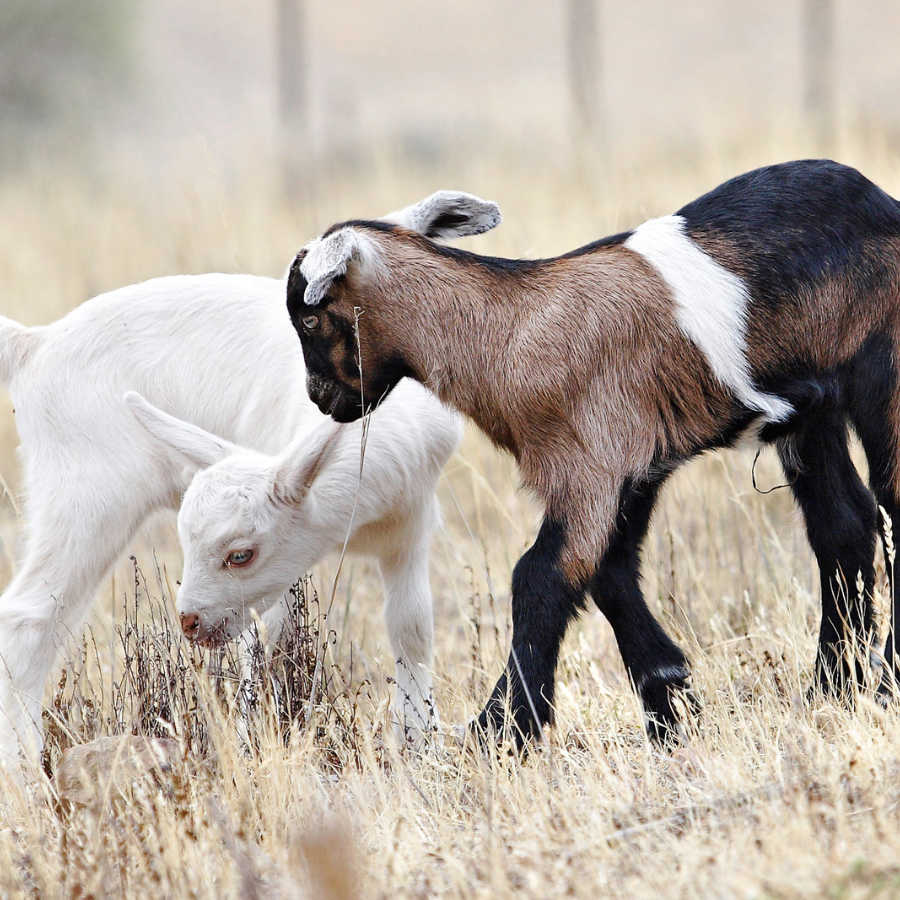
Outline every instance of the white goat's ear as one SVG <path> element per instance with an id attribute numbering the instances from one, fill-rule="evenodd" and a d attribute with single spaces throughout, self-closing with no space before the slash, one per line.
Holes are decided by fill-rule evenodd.
<path id="1" fill-rule="evenodd" d="M 345 227 L 313 242 L 306 247 L 300 265 L 300 271 L 307 283 L 304 295 L 305 305 L 318 305 L 327 295 L 335 279 L 346 274 L 351 261 L 355 259 L 366 259 L 374 257 L 376 251 L 367 238 L 351 227 Z"/>
<path id="2" fill-rule="evenodd" d="M 316 479 L 327 465 L 335 451 L 344 426 L 329 420 L 319 425 L 311 434 L 291 444 L 285 452 L 276 470 L 274 485 L 274 496 L 278 501 L 291 505 L 300 505 Z"/>
<path id="3" fill-rule="evenodd" d="M 180 464 L 181 479 L 186 485 L 196 471 L 214 464 L 237 449 L 235 445 L 197 426 L 166 413 L 151 404 L 137 392 L 129 391 L 124 395 L 124 400 L 138 421 L 158 445 L 174 457 L 173 463 Z"/>
<path id="4" fill-rule="evenodd" d="M 385 216 L 383 220 L 397 224 L 431 238 L 440 239 L 450 239 L 484 233 L 500 224 L 502 218 L 498 205 L 467 193 L 458 191 L 443 190 L 435 193 L 417 203 Z"/>

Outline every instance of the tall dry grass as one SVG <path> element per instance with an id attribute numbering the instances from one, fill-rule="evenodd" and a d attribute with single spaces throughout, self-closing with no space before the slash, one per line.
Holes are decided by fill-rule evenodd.
<path id="1" fill-rule="evenodd" d="M 101 590 L 85 637 L 74 637 L 47 692 L 48 770 L 67 746 L 99 735 L 138 731 L 172 739 L 177 752 L 154 778 L 132 782 L 110 767 L 96 775 L 86 801 L 60 800 L 49 781 L 21 796 L 11 783 L 0 784 L 0 896 L 402 896 L 891 896 L 900 893 L 900 718 L 862 696 L 852 713 L 820 697 L 807 704 L 819 610 L 816 572 L 788 491 L 756 494 L 750 483 L 751 451 L 735 451 L 700 460 L 675 476 L 664 492 L 645 553 L 645 585 L 651 606 L 691 657 L 703 710 L 684 747 L 668 755 L 649 746 L 610 629 L 594 610 L 571 629 L 560 664 L 557 723 L 546 744 L 522 762 L 464 752 L 450 740 L 420 757 L 400 755 L 386 738 L 392 659 L 380 618 L 380 592 L 370 565 L 346 564 L 331 613 L 324 621 L 312 591 L 331 587 L 333 561 L 314 572 L 290 677 L 282 675 L 278 692 L 262 685 L 249 756 L 236 733 L 233 670 L 184 645 L 172 624 L 170 594 L 181 564 L 169 522 L 153 522 L 133 544 L 143 579 L 125 559 Z M 437 187 L 458 186 L 500 200 L 507 221 L 471 246 L 509 255 L 550 254 L 672 209 L 731 174 L 763 162 L 805 155 L 801 141 L 789 140 L 695 156 L 569 171 L 497 158 L 448 164 L 440 173 L 412 170 L 386 157 L 363 177 L 332 174 L 284 199 L 258 173 L 235 183 L 189 173 L 153 184 L 87 181 L 77 174 L 34 172 L 0 185 L 0 281 L 3 313 L 31 322 L 50 321 L 92 293 L 155 274 L 216 269 L 278 273 L 301 242 L 334 219 L 389 210 Z M 436 599 L 438 707 L 445 724 L 464 722 L 479 709 L 509 649 L 509 572 L 534 533 L 540 510 L 518 487 L 514 465 L 470 431 L 440 482 L 446 524 L 433 549 L 432 580 Z M 847 137 L 840 155 L 900 196 L 900 155 L 883 141 Z M 0 473 L 15 490 L 14 424 L 0 416 Z M 7 501 L 0 526 L 8 571 L 20 524 Z M 757 471 L 763 487 L 779 482 L 777 463 L 765 452 Z M 310 679 L 308 665 L 320 659 L 324 679 Z"/>

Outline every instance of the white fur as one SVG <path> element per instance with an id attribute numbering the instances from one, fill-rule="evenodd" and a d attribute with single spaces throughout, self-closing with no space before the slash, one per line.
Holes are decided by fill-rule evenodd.
<path id="1" fill-rule="evenodd" d="M 749 408 L 763 413 L 768 421 L 781 421 L 791 414 L 793 408 L 781 398 L 758 390 L 753 383 L 746 355 L 746 327 L 748 292 L 742 280 L 700 249 L 685 232 L 685 222 L 682 216 L 665 216 L 642 223 L 626 241 L 625 246 L 644 257 L 670 287 L 676 306 L 676 318 L 681 329 L 703 352 L 716 378 L 733 392 L 738 400 Z"/>
<path id="2" fill-rule="evenodd" d="M 251 276 L 214 274 L 156 279 L 96 297 L 49 327 L 25 329 L 4 319 L 0 324 L 0 373 L 9 374 L 24 465 L 26 545 L 17 573 L 0 599 L 0 764 L 16 760 L 20 746 L 33 762 L 41 741 L 40 706 L 44 685 L 61 642 L 77 632 L 102 577 L 149 513 L 160 508 L 176 508 L 190 483 L 196 510 L 206 508 L 217 525 L 248 509 L 245 498 L 257 498 L 275 459 L 290 468 L 320 427 L 333 428 L 306 396 L 303 356 L 286 314 L 284 281 Z M 426 571 L 409 548 L 425 551 L 437 517 L 434 489 L 438 473 L 459 438 L 459 421 L 419 386 L 405 381 L 374 415 L 363 484 L 350 549 L 377 557 L 384 575 L 392 643 L 402 648 L 405 625 L 391 626 L 397 609 L 427 638 L 409 667 L 429 667 L 431 656 L 431 600 Z M 316 490 L 296 509 L 271 508 L 290 529 L 279 536 L 294 555 L 273 560 L 266 582 L 271 597 L 259 606 L 270 605 L 303 570 L 341 542 L 349 524 L 348 503 L 357 483 L 360 444 L 349 437 L 315 476 Z M 210 604 L 196 558 L 190 557 L 178 603 Z M 156 409 L 139 421 L 122 397 L 134 390 L 173 415 L 161 425 Z M 430 683 L 425 677 L 418 707 L 428 706 Z M 270 628 L 280 627 L 280 612 L 268 613 Z M 229 491 L 213 490 L 231 477 Z"/>
<path id="3" fill-rule="evenodd" d="M 497 226 L 501 221 L 501 213 L 497 204 L 460 191 L 441 190 L 416 203 L 382 217 L 382 221 L 391 222 L 433 238 L 448 239 L 480 234 Z M 300 270 L 307 283 L 303 301 L 308 305 L 317 305 L 324 299 L 336 278 L 346 273 L 350 261 L 354 259 L 366 266 L 376 266 L 378 262 L 377 248 L 364 232 L 358 228 L 344 227 L 305 246 Z"/>
<path id="4" fill-rule="evenodd" d="M 200 616 L 200 638 L 234 639 L 253 624 L 250 610 L 264 616 L 301 573 L 328 552 L 339 550 L 349 536 L 348 551 L 372 555 L 378 558 L 386 593 L 385 618 L 396 661 L 395 723 L 404 739 L 415 744 L 438 724 L 432 693 L 432 609 L 428 580 L 429 539 L 440 517 L 432 490 L 442 467 L 459 439 L 459 421 L 416 382 L 403 382 L 371 417 L 365 441 L 362 475 L 360 461 L 363 421 L 341 426 L 328 419 L 277 455 L 222 448 L 222 440 L 210 434 L 204 447 L 198 428 L 175 420 L 132 393 L 127 399 L 145 427 L 168 450 L 212 464 L 197 473 L 184 495 L 177 522 L 185 563 L 176 605 L 180 613 Z M 244 568 L 230 568 L 222 564 L 231 550 L 252 549 L 256 558 Z M 269 632 L 280 627 L 279 616 L 265 622 Z"/>

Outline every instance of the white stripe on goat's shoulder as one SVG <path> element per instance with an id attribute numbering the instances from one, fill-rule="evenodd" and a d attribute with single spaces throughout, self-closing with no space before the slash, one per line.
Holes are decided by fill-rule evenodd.
<path id="1" fill-rule="evenodd" d="M 769 421 L 782 421 L 793 411 L 791 405 L 777 396 L 760 391 L 753 384 L 747 359 L 745 338 L 748 292 L 744 282 L 700 249 L 685 232 L 685 222 L 682 216 L 667 216 L 650 220 L 638 226 L 624 244 L 627 248 L 643 256 L 660 275 L 672 291 L 676 307 L 676 319 L 681 329 L 703 352 L 716 378 L 733 392 L 746 407 L 763 412 Z"/>

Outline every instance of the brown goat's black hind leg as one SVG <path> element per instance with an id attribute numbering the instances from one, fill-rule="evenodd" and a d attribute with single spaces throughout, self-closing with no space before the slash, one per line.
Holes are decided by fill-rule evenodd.
<path id="1" fill-rule="evenodd" d="M 848 404 L 853 425 L 863 445 L 869 465 L 869 482 L 877 503 L 886 515 L 877 517 L 877 528 L 882 542 L 891 595 L 890 626 L 884 651 L 883 675 L 879 693 L 886 700 L 892 697 L 897 699 L 900 688 L 900 640 L 897 633 L 900 622 L 900 586 L 898 582 L 896 545 L 900 544 L 900 432 L 898 392 L 900 388 L 895 364 L 897 340 L 889 334 L 873 336 L 863 347 L 853 364 L 848 381 Z"/>
<path id="2" fill-rule="evenodd" d="M 505 725 L 505 710 L 507 702 L 512 716 L 511 735 L 520 748 L 552 720 L 555 674 L 560 646 L 569 623 L 580 611 L 584 590 L 571 586 L 560 567 L 560 557 L 565 541 L 565 526 L 546 517 L 535 543 L 521 558 L 514 569 L 512 583 L 512 604 L 513 626 L 512 648 L 507 666 L 475 724 L 482 737 L 493 732 L 501 736 Z"/>
<path id="3" fill-rule="evenodd" d="M 640 588 L 640 548 L 648 528 L 652 511 L 662 480 L 628 484 L 622 492 L 616 530 L 590 585 L 590 591 L 598 606 L 612 626 L 623 661 L 643 704 L 649 736 L 661 744 L 676 741 L 680 731 L 675 698 L 680 695 L 691 709 L 697 709 L 697 703 L 689 689 L 689 665 L 682 651 L 668 636 L 648 609 Z"/>
<path id="4" fill-rule="evenodd" d="M 803 512 L 809 541 L 817 560 L 820 572 L 822 613 L 816 662 L 816 683 L 823 692 L 852 702 L 854 685 L 861 686 L 866 682 L 866 653 L 872 641 L 872 595 L 874 584 L 874 558 L 876 535 L 876 510 L 873 496 L 862 482 L 849 454 L 845 414 L 840 408 L 834 407 L 820 411 L 804 421 L 800 429 L 788 438 L 779 441 L 779 453 L 795 497 Z"/>

